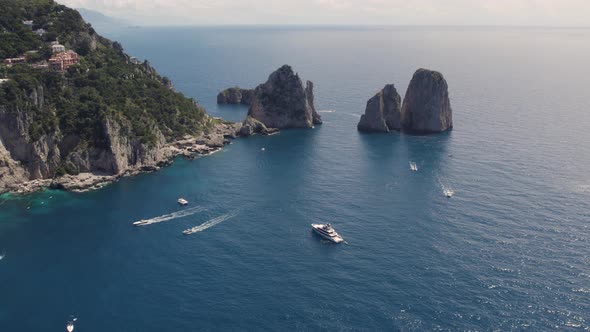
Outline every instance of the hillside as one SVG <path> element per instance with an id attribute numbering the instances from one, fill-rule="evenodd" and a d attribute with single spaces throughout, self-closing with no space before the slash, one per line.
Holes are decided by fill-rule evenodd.
<path id="1" fill-rule="evenodd" d="M 0 92 L 0 192 L 8 190 L 27 180 L 52 178 L 66 174 L 85 172 L 120 174 L 129 170 L 161 163 L 170 154 L 163 149 L 168 144 L 189 135 L 196 137 L 211 131 L 219 120 L 212 120 L 196 102 L 173 90 L 170 80 L 161 76 L 146 62 L 142 63 L 124 53 L 122 45 L 99 36 L 90 24 L 86 23 L 78 12 L 50 0 L 0 0 Z"/>

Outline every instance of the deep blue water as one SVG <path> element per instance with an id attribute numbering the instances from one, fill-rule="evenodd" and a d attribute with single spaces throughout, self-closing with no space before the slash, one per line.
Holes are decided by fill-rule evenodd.
<path id="1" fill-rule="evenodd" d="M 109 36 L 122 42 L 129 54 L 148 59 L 163 74 L 172 78 L 177 89 L 198 100 L 212 114 L 238 121 L 245 116 L 246 108 L 215 106 L 216 92 L 230 86 L 254 87 L 282 64 L 291 64 L 303 78 L 314 81 L 317 106 L 325 122 L 312 130 L 283 131 L 280 135 L 236 140 L 222 152 L 192 161 L 179 159 L 173 166 L 156 173 L 127 178 L 100 191 L 77 194 L 50 191 L 25 197 L 4 197 L 0 202 L 0 252 L 7 252 L 0 264 L 0 331 L 61 331 L 71 314 L 79 317 L 75 331 L 309 330 L 590 330 L 590 172 L 590 119 L 588 102 L 590 82 L 590 29 L 443 28 L 147 28 L 112 31 Z M 442 71 L 449 84 L 455 127 L 451 133 L 428 136 L 358 134 L 356 124 L 367 100 L 387 83 L 394 83 L 402 96 L 414 71 L 421 66 Z M 131 222 L 181 211 L 175 201 L 180 195 L 190 200 L 194 214 L 145 227 L 133 228 Z M 309 223 L 332 222 L 349 245 L 329 245 L 311 234 Z M 220 223 L 191 236 L 182 236 L 182 230 L 213 220 Z M 442 195 L 443 185 L 457 192 L 450 200 Z M 420 171 L 411 173 L 409 161 L 416 161 Z"/>

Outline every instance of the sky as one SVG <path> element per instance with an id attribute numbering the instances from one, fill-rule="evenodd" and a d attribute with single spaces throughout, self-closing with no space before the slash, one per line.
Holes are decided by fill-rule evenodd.
<path id="1" fill-rule="evenodd" d="M 243 25 L 257 24 L 336 25 L 478 25 L 521 26 L 590 26 L 590 0 L 56 0 L 61 3 L 76 8 L 84 8 L 98 11 L 106 15 L 125 19 L 129 22 L 140 25 L 226 25 L 230 24 Z"/>

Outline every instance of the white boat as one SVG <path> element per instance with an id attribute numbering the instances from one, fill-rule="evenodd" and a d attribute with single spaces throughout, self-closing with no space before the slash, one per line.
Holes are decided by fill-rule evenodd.
<path id="1" fill-rule="evenodd" d="M 344 240 L 334 229 L 331 225 L 332 224 L 311 224 L 313 231 L 324 238 L 331 241 L 335 243 L 339 243 L 344 242 Z"/>
<path id="2" fill-rule="evenodd" d="M 444 189 L 443 194 L 444 192 L 444 194 L 447 198 L 451 198 L 454 194 L 454 191 L 450 189 Z"/>
<path id="3" fill-rule="evenodd" d="M 265 151 L 265 150 L 264 146 L 262 149 L 261 147 L 261 151 Z"/>
<path id="4" fill-rule="evenodd" d="M 418 171 L 418 168 L 416 163 L 415 162 L 411 162 L 409 163 L 410 165 L 410 169 L 415 172 L 416 171 Z"/>
<path id="5" fill-rule="evenodd" d="M 4 258 L 6 255 L 5 251 L 4 253 L 3 251 L 1 255 L 0 253 L 0 260 L 4 259 Z"/>
<path id="6" fill-rule="evenodd" d="M 66 327 L 67 331 L 69 332 L 73 332 L 74 330 L 74 326 L 73 322 L 68 322 L 67 326 Z"/>
<path id="7" fill-rule="evenodd" d="M 183 198 L 179 198 L 178 200 L 178 204 L 182 205 L 185 206 L 183 205 L 188 205 L 188 201 Z"/>
<path id="8" fill-rule="evenodd" d="M 135 226 L 140 226 L 145 225 L 149 223 L 149 221 L 145 220 L 139 220 L 141 221 L 137 221 L 132 224 Z"/>

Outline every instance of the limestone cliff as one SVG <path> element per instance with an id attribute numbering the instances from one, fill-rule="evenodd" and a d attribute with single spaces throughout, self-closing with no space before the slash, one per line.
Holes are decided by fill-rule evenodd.
<path id="1" fill-rule="evenodd" d="M 220 92 L 217 97 L 217 104 L 240 104 L 249 106 L 251 103 L 253 98 L 254 90 L 250 89 L 244 89 L 237 87 L 233 87 Z"/>
<path id="2" fill-rule="evenodd" d="M 442 74 L 438 72 L 425 69 L 418 69 L 413 76 L 405 95 L 401 112 L 401 118 L 403 130 L 407 132 L 422 134 L 441 132 L 452 129 L 453 125 L 452 116 L 452 111 L 450 103 L 447 83 Z"/>
<path id="3" fill-rule="evenodd" d="M 18 109 L 7 110 L 5 106 L 0 106 L 0 193 L 8 191 L 29 192 L 47 186 L 76 190 L 92 187 L 97 183 L 105 183 L 113 181 L 121 176 L 156 170 L 161 166 L 167 164 L 171 158 L 177 155 L 190 156 L 195 153 L 207 153 L 219 148 L 228 142 L 224 137 L 235 137 L 242 126 L 225 122 L 213 123 L 214 119 L 208 118 L 211 128 L 197 136 L 186 136 L 180 141 L 168 141 L 155 123 L 148 126 L 150 133 L 155 136 L 155 141 L 143 142 L 140 138 L 128 136 L 125 129 L 129 124 L 127 118 L 107 117 L 101 122 L 99 129 L 105 141 L 101 143 L 90 143 L 75 135 L 64 136 L 58 128 L 49 134 L 42 135 L 38 138 L 33 138 L 30 133 L 36 119 L 28 113 Z M 93 174 L 99 177 L 81 181 Z M 78 174 L 84 174 L 81 179 L 74 176 Z"/>
<path id="4" fill-rule="evenodd" d="M 386 133 L 393 130 L 401 130 L 401 98 L 393 84 L 388 84 L 379 92 L 367 102 L 365 113 L 361 118 L 357 126 L 357 130 L 364 132 L 382 132 Z"/>
<path id="5" fill-rule="evenodd" d="M 270 75 L 266 83 L 259 85 L 254 91 L 253 99 L 249 109 L 248 116 L 257 120 L 269 128 L 310 128 L 317 124 L 322 124 L 320 115 L 316 112 L 314 104 L 313 83 L 308 81 L 305 87 L 298 75 L 294 72 L 290 66 L 284 65 Z"/>

